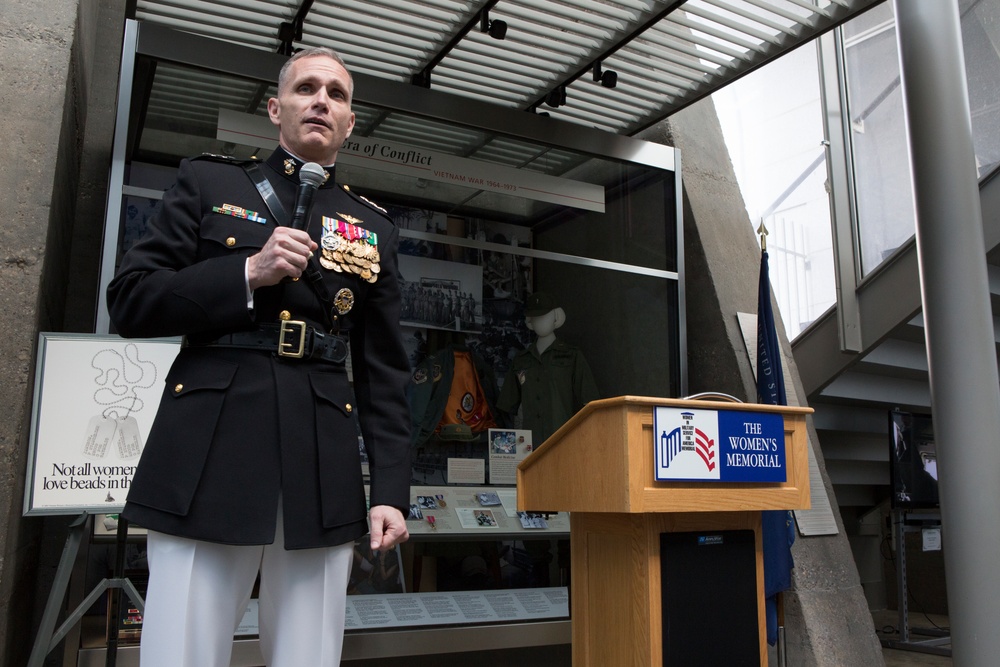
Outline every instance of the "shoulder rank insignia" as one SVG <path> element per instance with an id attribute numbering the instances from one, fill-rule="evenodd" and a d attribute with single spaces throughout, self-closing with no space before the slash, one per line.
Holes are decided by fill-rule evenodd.
<path id="1" fill-rule="evenodd" d="M 379 211 L 388 216 L 388 212 L 385 209 L 363 196 L 359 195 L 360 199 Z"/>
<path id="2" fill-rule="evenodd" d="M 368 199 L 351 191 L 350 187 L 347 185 L 342 185 L 342 190 L 357 201 L 374 210 L 391 221 L 391 218 L 387 210 Z"/>
<path id="3" fill-rule="evenodd" d="M 256 156 L 252 156 L 249 158 L 238 158 L 234 156 L 210 153 L 206 152 L 191 159 L 205 159 L 213 161 L 234 164 L 241 164 L 249 162 L 260 161 Z"/>

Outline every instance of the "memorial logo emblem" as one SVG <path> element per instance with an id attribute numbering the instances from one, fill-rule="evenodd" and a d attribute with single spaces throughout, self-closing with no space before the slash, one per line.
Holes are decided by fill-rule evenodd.
<path id="1" fill-rule="evenodd" d="M 688 479 L 719 479 L 718 450 L 718 426 L 715 411 L 683 410 L 674 414 L 671 423 L 657 425 L 657 478 Z M 668 430 L 670 424 L 674 427 Z"/>

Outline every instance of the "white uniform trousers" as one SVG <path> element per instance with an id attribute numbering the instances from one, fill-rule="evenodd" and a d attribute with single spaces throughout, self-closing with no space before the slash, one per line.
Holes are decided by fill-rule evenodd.
<path id="1" fill-rule="evenodd" d="M 140 667 L 229 667 L 235 631 L 246 610 L 258 570 L 261 575 L 259 595 L 260 648 L 268 667 L 336 667 L 340 664 L 345 616 L 346 594 L 353 554 L 353 543 L 327 548 L 285 551 L 283 544 L 283 527 L 280 507 L 274 543 L 267 546 L 233 546 L 200 541 L 149 531 L 147 553 L 150 572 L 140 648 Z"/>

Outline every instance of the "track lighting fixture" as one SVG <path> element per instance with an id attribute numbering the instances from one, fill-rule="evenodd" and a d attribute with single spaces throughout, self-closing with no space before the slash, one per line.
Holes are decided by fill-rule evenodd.
<path id="1" fill-rule="evenodd" d="M 480 29 L 482 33 L 487 33 L 491 37 L 498 40 L 504 40 L 507 30 L 507 22 L 500 20 L 490 20 L 488 11 L 484 9 L 481 13 L 480 24 Z"/>
<path id="2" fill-rule="evenodd" d="M 567 100 L 566 86 L 559 86 L 548 93 L 545 102 L 548 106 L 555 108 L 566 104 Z"/>
<path id="3" fill-rule="evenodd" d="M 618 77 L 617 72 L 610 70 L 602 71 L 602 65 L 601 61 L 597 61 L 594 65 L 593 72 L 593 80 L 600 83 L 604 88 L 616 88 Z"/>
<path id="4" fill-rule="evenodd" d="M 411 75 L 411 84 L 428 89 L 431 87 L 431 69 L 426 69 Z"/>
<path id="5" fill-rule="evenodd" d="M 290 56 L 294 53 L 293 45 L 293 41 L 301 40 L 303 35 L 303 27 L 302 22 L 296 21 L 291 22 L 283 22 L 279 25 L 278 34 L 279 46 L 277 50 L 282 55 Z"/>

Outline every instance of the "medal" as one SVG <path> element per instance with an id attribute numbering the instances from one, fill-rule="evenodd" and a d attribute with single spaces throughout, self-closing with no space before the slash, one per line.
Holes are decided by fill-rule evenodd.
<path id="1" fill-rule="evenodd" d="M 334 306 L 340 315 L 345 315 L 350 312 L 354 304 L 355 298 L 353 292 L 347 288 L 342 288 L 336 293 L 334 300 Z"/>
<path id="2" fill-rule="evenodd" d="M 363 221 L 357 218 L 338 212 L 340 219 L 323 216 L 321 244 L 326 261 L 323 266 L 339 272 L 349 272 L 360 276 L 369 283 L 374 283 L 380 270 L 380 256 L 377 249 L 377 234 L 359 226 Z"/>

